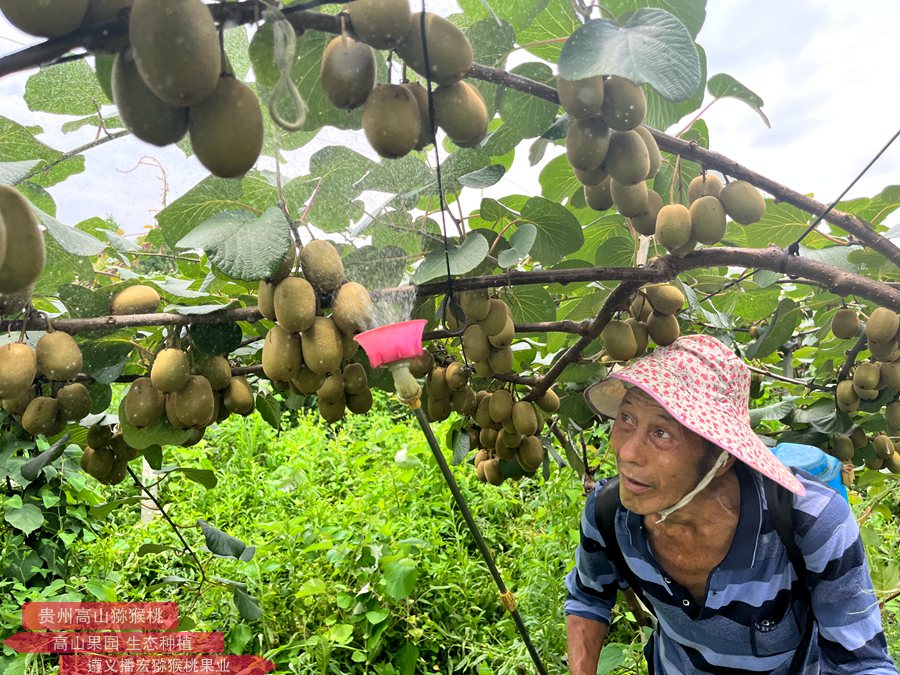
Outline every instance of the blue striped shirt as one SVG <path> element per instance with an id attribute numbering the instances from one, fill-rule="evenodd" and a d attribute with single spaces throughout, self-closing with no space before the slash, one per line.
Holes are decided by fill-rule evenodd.
<path id="1" fill-rule="evenodd" d="M 806 563 L 809 595 L 803 593 L 793 566 L 768 514 L 761 476 L 738 462 L 735 466 L 741 490 L 740 517 L 731 547 L 723 561 L 711 572 L 703 604 L 699 606 L 689 593 L 661 569 L 652 555 L 643 526 L 643 518 L 620 507 L 615 518 L 616 539 L 626 562 L 634 572 L 659 621 L 647 651 L 657 675 L 770 673 L 786 675 L 796 649 L 806 650 L 802 674 L 835 673 L 898 674 L 888 652 L 858 525 L 847 503 L 831 489 L 803 471 L 797 474 L 807 491 L 806 497 L 795 496 L 792 514 L 795 536 Z M 565 612 L 608 624 L 618 589 L 628 587 L 607 556 L 595 520 L 595 504 L 601 481 L 588 498 L 581 522 L 581 541 L 575 556 L 575 566 L 566 577 L 568 596 Z M 800 645 L 809 606 L 809 596 L 816 621 L 810 645 Z"/>

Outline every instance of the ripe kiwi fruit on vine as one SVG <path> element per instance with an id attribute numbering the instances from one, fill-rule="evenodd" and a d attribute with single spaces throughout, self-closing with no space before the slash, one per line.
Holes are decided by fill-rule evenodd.
<path id="1" fill-rule="evenodd" d="M 45 252 L 43 235 L 33 208 L 26 198 L 12 186 L 0 184 L 0 223 L 2 223 L 0 238 L 0 293 L 9 294 L 17 293 L 33 286 L 42 272 L 45 264 Z"/>
<path id="2" fill-rule="evenodd" d="M 408 0 L 356 0 L 344 6 L 344 10 L 349 16 L 352 25 L 353 31 L 360 40 L 377 49 L 393 49 L 406 40 L 409 33 L 411 14 Z"/>
<path id="3" fill-rule="evenodd" d="M 74 379 L 81 371 L 83 364 L 83 358 L 79 346 L 69 334 L 57 330 L 46 334 L 37 342 L 36 353 L 38 371 L 50 380 L 59 381 L 68 381 Z"/>
<path id="4" fill-rule="evenodd" d="M 422 77 L 428 77 L 437 84 L 451 84 L 462 79 L 474 63 L 474 52 L 466 35 L 450 21 L 434 13 L 424 12 L 425 41 L 427 45 L 430 74 L 426 72 L 422 33 L 423 17 L 421 13 L 411 14 L 409 21 L 409 31 L 405 40 L 395 48 L 397 53 L 410 68 Z"/>
<path id="5" fill-rule="evenodd" d="M 487 107 L 481 94 L 477 88 L 466 82 L 462 81 L 439 86 L 433 93 L 435 122 L 457 146 L 464 148 L 477 146 L 486 136 L 489 122 Z"/>
<path id="6" fill-rule="evenodd" d="M 601 113 L 608 126 L 617 131 L 626 131 L 634 129 L 642 123 L 646 113 L 646 98 L 642 89 L 627 79 L 611 75 L 604 83 L 604 98 Z"/>
<path id="7" fill-rule="evenodd" d="M 716 197 L 709 195 L 700 197 L 692 202 L 689 209 L 691 221 L 691 237 L 704 244 L 711 245 L 721 241 L 726 231 L 726 215 L 721 203 Z"/>
<path id="8" fill-rule="evenodd" d="M 600 339 L 606 352 L 613 360 L 620 361 L 625 361 L 634 357 L 637 352 L 637 345 L 632 327 L 627 322 L 619 320 L 611 320 L 606 325 L 600 335 Z"/>
<path id="9" fill-rule="evenodd" d="M 867 337 L 871 342 L 880 343 L 884 343 L 894 339 L 900 327 L 900 315 L 890 309 L 882 307 L 877 307 L 870 315 L 866 325 L 865 332 Z"/>
<path id="10" fill-rule="evenodd" d="M 698 199 L 705 196 L 712 196 L 717 198 L 724 186 L 722 181 L 717 176 L 705 172 L 691 180 L 688 187 L 688 197 L 690 204 Z"/>
<path id="11" fill-rule="evenodd" d="M 662 245 L 671 250 L 684 246 L 690 241 L 692 232 L 690 212 L 687 207 L 680 204 L 670 204 L 662 207 L 657 216 L 656 229 L 656 239 Z"/>
<path id="12" fill-rule="evenodd" d="M 305 245 L 301 251 L 300 258 L 302 271 L 305 278 L 313 287 L 317 293 L 325 295 L 331 293 L 341 286 L 344 280 L 344 269 L 342 260 L 333 244 L 329 241 L 321 239 L 313 241 Z"/>
<path id="13" fill-rule="evenodd" d="M 647 189 L 647 198 L 644 212 L 630 218 L 631 225 L 638 234 L 646 236 L 651 236 L 655 234 L 657 217 L 663 206 L 663 199 L 655 190 Z"/>
<path id="14" fill-rule="evenodd" d="M 574 119 L 583 119 L 600 115 L 604 96 L 604 82 L 602 74 L 577 80 L 567 80 L 557 75 L 557 93 L 561 104 L 565 111 Z"/>
<path id="15" fill-rule="evenodd" d="M 88 9 L 88 0 L 0 0 L 0 9 L 12 25 L 22 31 L 36 36 L 52 38 L 61 36 L 76 30 L 81 24 Z"/>
<path id="16" fill-rule="evenodd" d="M 303 361 L 312 372 L 322 375 L 326 375 L 339 369 L 342 360 L 343 350 L 340 332 L 331 318 L 325 317 L 316 317 L 310 329 L 301 334 Z"/>
<path id="17" fill-rule="evenodd" d="M 647 146 L 642 137 L 635 131 L 613 132 L 609 139 L 609 146 L 603 164 L 604 169 L 608 172 L 612 179 L 623 185 L 631 185 L 645 181 L 650 170 L 650 160 Z"/>
<path id="18" fill-rule="evenodd" d="M 298 277 L 288 277 L 279 282 L 274 290 L 272 301 L 272 308 L 277 321 L 282 328 L 291 333 L 299 333 L 309 328 L 315 319 L 317 308 L 317 300 L 315 291 L 310 283 L 305 279 Z"/>
<path id="19" fill-rule="evenodd" d="M 90 413 L 92 404 L 90 393 L 86 387 L 79 382 L 66 384 L 58 390 L 56 396 L 59 407 L 59 416 L 67 421 L 79 421 Z"/>
<path id="20" fill-rule="evenodd" d="M 630 218 L 640 216 L 648 211 L 648 206 L 649 192 L 646 183 L 642 182 L 632 185 L 624 185 L 612 179 L 610 185 L 610 193 L 613 200 L 613 204 L 619 213 L 624 216 Z"/>
<path id="21" fill-rule="evenodd" d="M 29 389 L 32 385 L 37 373 L 37 363 L 35 349 L 23 343 L 9 343 L 0 346 L 0 398 L 11 399 L 21 396 L 25 390 Z"/>
<path id="22" fill-rule="evenodd" d="M 762 196 L 756 188 L 748 182 L 740 180 L 736 180 L 723 187 L 718 196 L 726 213 L 735 221 L 743 225 L 748 225 L 759 221 L 765 213 L 765 202 Z"/>
<path id="23" fill-rule="evenodd" d="M 673 315 L 680 311 L 685 302 L 685 297 L 681 290 L 675 286 L 667 283 L 645 285 L 642 289 L 654 311 L 667 315 Z"/>
<path id="24" fill-rule="evenodd" d="M 150 377 L 152 384 L 163 393 L 172 393 L 180 389 L 187 384 L 190 373 L 190 366 L 186 353 L 179 348 L 166 348 L 158 353 L 151 368 Z"/>
<path id="25" fill-rule="evenodd" d="M 851 339 L 858 336 L 860 325 L 858 313 L 850 308 L 844 307 L 835 312 L 832 318 L 831 329 L 833 334 L 840 339 Z"/>
<path id="26" fill-rule="evenodd" d="M 419 136 L 414 147 L 415 150 L 423 150 L 425 147 L 434 142 L 434 130 L 430 116 L 427 90 L 419 82 L 405 82 L 401 85 L 411 93 L 416 101 L 419 109 L 420 121 L 420 126 Z"/>
<path id="27" fill-rule="evenodd" d="M 123 399 L 123 409 L 125 417 L 129 424 L 137 429 L 155 425 L 160 421 L 165 411 L 165 395 L 154 386 L 149 377 L 141 377 L 134 381 Z"/>
<path id="28" fill-rule="evenodd" d="M 161 299 L 159 293 L 153 288 L 147 285 L 137 284 L 126 288 L 114 295 L 111 301 L 111 314 L 116 315 L 124 315 L 154 313 L 158 309 Z"/>
<path id="29" fill-rule="evenodd" d="M 289 382 L 298 373 L 303 363 L 301 348 L 301 339 L 297 334 L 291 333 L 276 324 L 269 331 L 266 335 L 262 352 L 262 365 L 265 376 L 274 381 Z"/>
<path id="30" fill-rule="evenodd" d="M 375 85 L 376 75 L 376 64 L 375 53 L 371 46 L 345 35 L 341 35 L 332 39 L 325 47 L 320 65 L 320 83 L 327 98 L 337 109 L 352 110 L 359 107 L 365 103 L 368 95 Z"/>
<path id="31" fill-rule="evenodd" d="M 334 297 L 332 317 L 340 330 L 347 335 L 351 335 L 369 330 L 374 326 L 374 306 L 369 292 L 363 285 L 356 282 L 346 282 L 339 288 Z"/>
<path id="32" fill-rule="evenodd" d="M 566 133 L 566 148 L 567 158 L 572 168 L 581 171 L 592 171 L 603 165 L 607 157 L 610 144 L 610 130 L 604 120 L 598 117 L 592 117 L 572 121 Z M 603 170 L 609 172 L 604 165 Z"/>
<path id="33" fill-rule="evenodd" d="M 611 193 L 611 179 L 608 177 L 597 185 L 583 185 L 583 193 L 587 204 L 593 209 L 601 212 L 610 209 L 613 205 L 613 199 Z"/>
<path id="34" fill-rule="evenodd" d="M 659 346 L 665 346 L 670 344 L 676 340 L 680 335 L 680 327 L 677 318 L 673 315 L 663 314 L 653 311 L 648 319 L 647 326 L 649 337 Z"/>

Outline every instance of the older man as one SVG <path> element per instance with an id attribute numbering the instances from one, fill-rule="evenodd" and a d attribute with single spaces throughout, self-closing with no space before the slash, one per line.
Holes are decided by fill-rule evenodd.
<path id="1" fill-rule="evenodd" d="M 750 428 L 748 408 L 750 378 L 746 365 L 720 342 L 708 336 L 688 336 L 658 350 L 587 389 L 586 398 L 596 412 L 613 420 L 610 441 L 618 466 L 618 501 L 611 511 L 609 541 L 604 541 L 597 505 L 603 482 L 590 494 L 581 522 L 581 542 L 576 552 L 576 564 L 565 580 L 569 593 L 566 605 L 570 673 L 595 675 L 618 589 L 634 586 L 657 618 L 657 627 L 645 651 L 651 673 L 656 675 L 773 673 L 786 675 L 822 673 L 897 674 L 889 656 L 857 522 L 844 499 L 805 472 L 796 474 L 779 462 Z M 767 499 L 767 495 L 785 495 L 782 501 Z M 791 535 L 797 545 L 785 545 Z"/>

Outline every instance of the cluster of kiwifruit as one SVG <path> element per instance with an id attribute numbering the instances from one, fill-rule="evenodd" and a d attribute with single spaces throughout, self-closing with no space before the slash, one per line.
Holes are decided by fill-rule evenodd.
<path id="1" fill-rule="evenodd" d="M 402 157 L 414 149 L 420 150 L 434 141 L 434 128 L 431 121 L 427 90 L 418 82 L 376 84 L 376 49 L 395 50 L 410 69 L 438 85 L 432 93 L 435 122 L 459 148 L 477 146 L 486 136 L 489 121 L 487 107 L 479 91 L 462 80 L 474 62 L 473 49 L 464 33 L 450 21 L 430 12 L 424 12 L 424 41 L 427 46 L 428 71 L 423 46 L 423 14 L 411 12 L 408 0 L 356 0 L 343 8 L 350 20 L 352 32 L 346 31 L 326 44 L 321 63 L 321 84 L 328 99 L 336 108 L 350 110 L 363 106 L 363 129 L 369 142 L 379 155 L 386 158 Z"/>
<path id="2" fill-rule="evenodd" d="M 79 346 L 69 334 L 57 331 L 47 333 L 38 341 L 36 349 L 22 342 L 11 343 L 0 346 L 0 407 L 20 422 L 25 431 L 32 435 L 52 436 L 61 432 L 68 422 L 80 420 L 91 411 L 91 395 L 83 384 L 72 381 L 80 374 L 83 364 L 83 358 Z"/>
<path id="3" fill-rule="evenodd" d="M 262 149 L 264 129 L 260 104 L 253 90 L 231 74 L 224 72 L 217 28 L 207 5 L 200 0 L 180 0 L 174 3 L 155 0 L 133 0 L 129 17 L 129 46 L 117 55 L 112 69 L 112 95 L 122 121 L 132 134 L 143 141 L 159 146 L 174 144 L 189 134 L 193 151 L 204 166 L 215 176 L 226 178 L 240 177 L 254 166 Z"/>
<path id="4" fill-rule="evenodd" d="M 325 420 L 333 422 L 343 418 L 346 409 L 358 414 L 369 412 L 373 401 L 365 369 L 360 363 L 349 363 L 357 354 L 359 347 L 354 335 L 374 327 L 373 306 L 368 290 L 359 283 L 345 281 L 343 263 L 335 247 L 327 240 L 317 240 L 303 246 L 299 257 L 302 276 L 289 276 L 296 259 L 289 255 L 282 279 L 260 280 L 258 302 L 262 316 L 277 323 L 267 332 L 262 352 L 262 366 L 267 377 L 275 383 L 287 383 L 297 393 L 305 395 L 317 394 L 320 413 Z M 325 304 L 331 305 L 331 316 L 324 316 Z"/>
<path id="5" fill-rule="evenodd" d="M 462 416 L 473 416 L 476 408 L 476 393 L 470 382 L 471 370 L 463 363 L 453 360 L 443 365 L 435 365 L 433 356 L 427 350 L 410 365 L 410 372 L 417 377 L 427 368 L 424 395 L 424 402 L 429 419 L 436 422 L 446 420 L 453 411 Z"/>
<path id="6" fill-rule="evenodd" d="M 626 361 L 641 355 L 645 352 L 650 339 L 658 346 L 663 346 L 673 343 L 680 335 L 680 327 L 676 315 L 681 309 L 685 301 L 683 292 L 673 285 L 665 283 L 645 285 L 640 289 L 631 303 L 630 312 L 632 316 L 626 320 L 614 319 L 608 322 L 601 333 L 600 338 L 604 351 L 603 360 L 608 361 Z"/>
<path id="7" fill-rule="evenodd" d="M 888 308 L 882 307 L 876 307 L 866 321 L 864 330 L 867 346 L 874 360 L 881 362 L 893 362 L 900 359 L 900 315 Z M 834 335 L 841 339 L 852 339 L 859 336 L 861 323 L 859 315 L 853 308 L 843 307 L 836 312 L 832 318 L 831 328 Z"/>
<path id="8" fill-rule="evenodd" d="M 81 469 L 103 484 L 108 485 L 115 485 L 121 483 L 127 475 L 127 464 L 138 456 L 138 451 L 127 444 L 121 432 L 114 433 L 111 427 L 107 425 L 94 425 L 88 428 L 87 437 L 87 444 L 83 452 L 80 462 Z"/>
<path id="9" fill-rule="evenodd" d="M 511 347 L 515 334 L 515 327 L 510 309 L 506 302 L 498 298 L 491 298 L 486 288 L 459 293 L 456 298 L 464 313 L 467 324 L 462 335 L 462 347 L 475 372 L 482 377 L 489 378 L 496 374 L 501 375 L 510 372 L 514 365 L 514 357 Z M 451 329 L 460 327 L 455 322 L 455 317 L 448 317 L 448 324 Z"/>
<path id="10" fill-rule="evenodd" d="M 11 186 L 0 184 L 0 314 L 11 314 L 19 311 L 30 302 L 32 288 L 43 270 L 45 262 L 45 253 L 43 235 L 31 204 L 27 200 L 20 192 Z"/>
<path id="11" fill-rule="evenodd" d="M 475 411 L 467 430 L 470 435 L 471 447 L 478 450 L 473 460 L 480 481 L 498 485 L 506 478 L 502 466 L 503 461 L 515 460 L 525 474 L 532 475 L 540 466 L 544 459 L 544 447 L 539 433 L 545 422 L 545 415 L 559 410 L 560 400 L 552 388 L 533 403 L 523 400 L 515 400 L 513 393 L 507 389 L 498 389 L 492 392 L 483 390 L 477 393 Z"/>
<path id="12" fill-rule="evenodd" d="M 843 462 L 851 462 L 857 465 L 865 464 L 868 469 L 877 470 L 886 468 L 893 473 L 900 474 L 900 455 L 891 436 L 898 435 L 900 428 L 900 402 L 895 401 L 887 406 L 886 418 L 890 435 L 879 431 L 869 439 L 862 427 L 856 426 L 849 436 L 836 436 L 831 439 L 828 452 Z"/>
<path id="13" fill-rule="evenodd" d="M 693 181 L 689 189 L 690 209 L 680 204 L 663 205 L 662 197 L 647 186 L 646 181 L 653 179 L 661 166 L 661 156 L 657 143 L 648 129 L 642 125 L 646 112 L 646 96 L 641 88 L 625 78 L 598 76 L 572 81 L 557 77 L 557 90 L 561 104 L 572 119 L 566 137 L 567 158 L 583 188 L 585 200 L 591 208 L 602 212 L 614 207 L 618 212 L 629 219 L 635 231 L 646 236 L 655 235 L 659 243 L 677 255 L 683 255 L 694 249 L 698 243 L 713 244 L 720 241 L 725 232 L 727 214 L 735 221 L 745 225 L 759 220 L 765 208 L 764 200 L 754 187 L 744 181 L 734 181 L 724 187 L 718 178 L 704 174 Z"/>

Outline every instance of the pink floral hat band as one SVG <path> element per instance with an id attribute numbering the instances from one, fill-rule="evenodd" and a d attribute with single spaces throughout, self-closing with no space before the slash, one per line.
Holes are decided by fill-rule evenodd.
<path id="1" fill-rule="evenodd" d="M 626 390 L 626 383 L 636 386 L 650 396 L 680 423 L 794 493 L 804 495 L 805 489 L 790 469 L 779 460 L 750 427 L 748 403 L 749 399 L 750 374 L 744 362 L 719 341 L 708 335 L 683 336 L 671 344 L 660 348 L 587 388 L 585 397 L 590 407 L 599 414 L 614 419 Z"/>

